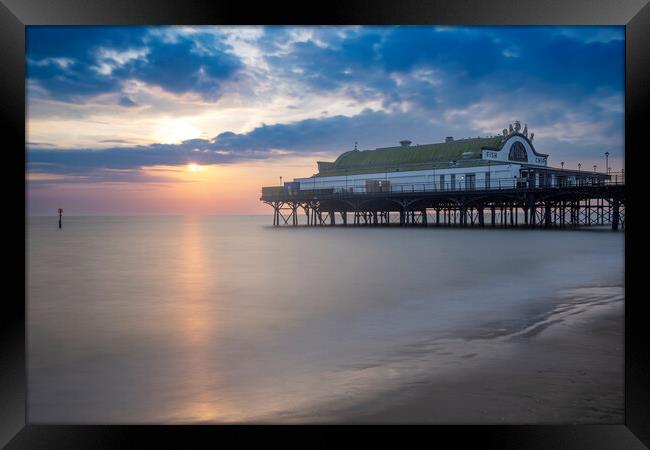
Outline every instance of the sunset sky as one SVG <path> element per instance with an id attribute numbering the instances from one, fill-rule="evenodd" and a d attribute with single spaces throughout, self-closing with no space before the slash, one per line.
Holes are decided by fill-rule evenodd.
<path id="1" fill-rule="evenodd" d="M 549 165 L 575 169 L 580 161 L 585 169 L 605 171 L 605 152 L 609 150 L 611 170 L 619 172 L 623 163 L 624 133 L 624 27 L 615 27 L 193 27 L 28 27 L 27 32 L 27 198 L 29 214 L 54 214 L 60 206 L 69 214 L 245 214 L 270 213 L 270 209 L 259 201 L 260 187 L 316 173 L 316 160 L 331 160 L 357 143 L 360 149 L 397 145 L 402 138 L 421 144 L 443 141 L 445 136 L 460 138 L 498 134 L 516 119 L 528 124 L 537 150 L 549 154 Z"/>

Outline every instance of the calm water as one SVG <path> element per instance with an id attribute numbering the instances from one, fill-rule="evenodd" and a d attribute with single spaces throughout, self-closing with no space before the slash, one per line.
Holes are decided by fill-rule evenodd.
<path id="1" fill-rule="evenodd" d="M 57 218 L 33 217 L 28 219 L 28 309 L 29 417 L 33 422 L 120 423 L 130 422 L 269 421 L 340 401 L 351 403 L 400 386 L 421 375 L 455 370 L 462 356 L 450 350 L 443 359 L 413 350 L 423 341 L 519 332 L 557 309 L 563 290 L 588 286 L 623 286 L 623 233 L 588 231 L 482 230 L 371 228 L 272 229 L 270 217 L 64 217 L 64 230 L 57 230 Z"/>

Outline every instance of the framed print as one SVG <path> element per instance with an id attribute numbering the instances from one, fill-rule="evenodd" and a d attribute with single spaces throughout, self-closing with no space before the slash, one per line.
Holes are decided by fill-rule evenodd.
<path id="1" fill-rule="evenodd" d="M 648 92 L 649 8 L 644 0 L 616 4 L 578 2 L 456 2 L 323 5 L 320 11 L 269 5 L 258 9 L 231 2 L 56 2 L 2 0 L 3 116 L 8 132 L 10 223 L 26 237 L 10 280 L 25 280 L 4 302 L 2 442 L 9 448 L 134 447 L 158 438 L 165 444 L 230 435 L 245 441 L 253 430 L 285 438 L 301 432 L 324 434 L 344 428 L 388 436 L 403 429 L 496 448 L 644 448 L 650 444 L 647 333 L 639 277 L 641 255 L 639 197 Z"/>

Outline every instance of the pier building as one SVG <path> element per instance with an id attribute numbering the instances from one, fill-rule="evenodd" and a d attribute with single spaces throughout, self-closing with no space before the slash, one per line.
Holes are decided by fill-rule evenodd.
<path id="1" fill-rule="evenodd" d="M 295 178 L 293 186 L 301 190 L 324 190 L 331 189 L 335 192 L 351 192 L 356 193 L 385 191 L 442 190 L 489 189 L 509 186 L 520 187 L 570 186 L 603 183 L 608 174 L 586 171 L 565 169 L 548 165 L 548 155 L 536 152 L 533 142 L 534 135 L 529 136 L 527 124 L 522 131 L 518 120 L 509 129 L 504 129 L 502 135 L 497 136 L 455 139 L 451 136 L 440 143 L 414 145 L 408 140 L 401 141 L 399 146 L 360 151 L 356 149 L 343 153 L 333 162 L 318 162 L 318 172 L 309 178 Z"/>
<path id="2" fill-rule="evenodd" d="M 496 136 L 456 139 L 450 136 L 440 143 L 417 145 L 408 140 L 402 140 L 399 146 L 362 150 L 354 149 L 343 153 L 332 162 L 317 161 L 318 172 L 309 177 L 297 178 L 282 185 L 263 188 L 261 200 L 274 207 L 274 225 L 287 224 L 298 225 L 297 208 L 304 208 L 309 225 L 321 224 L 323 213 L 331 225 L 335 223 L 335 213 L 339 213 L 343 224 L 347 224 L 347 212 L 354 212 L 354 224 L 390 224 L 392 215 L 399 216 L 400 225 L 420 224 L 425 225 L 429 222 L 427 214 L 435 213 L 435 224 L 484 224 L 483 209 L 489 208 L 492 215 L 491 224 L 495 224 L 495 207 L 507 208 L 501 220 L 517 225 L 521 214 L 524 225 L 585 225 L 611 223 L 616 230 L 622 224 L 621 207 L 624 203 L 624 179 L 622 175 L 593 171 L 550 166 L 548 154 L 538 152 L 533 145 L 534 133 L 528 134 L 528 126 L 516 121 Z M 292 220 L 281 222 L 282 210 L 287 211 Z M 536 206 L 542 207 L 542 217 L 530 216 L 539 212 Z M 566 208 L 572 208 L 566 221 Z"/>

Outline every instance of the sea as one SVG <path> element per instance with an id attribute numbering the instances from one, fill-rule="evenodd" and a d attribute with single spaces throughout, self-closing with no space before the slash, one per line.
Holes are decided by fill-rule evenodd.
<path id="1" fill-rule="evenodd" d="M 347 408 L 401 389 L 418 379 L 481 371 L 481 358 L 468 358 L 466 347 L 444 343 L 494 340 L 493 351 L 499 351 L 504 336 L 521 336 L 566 308 L 579 312 L 599 304 L 623 301 L 624 259 L 624 233 L 604 229 L 564 230 L 367 227 L 272 227 L 271 215 L 248 216 L 65 216 L 60 230 L 57 217 L 28 216 L 26 232 L 28 415 L 30 423 L 262 423 L 316 421 L 322 405 L 340 405 Z M 439 342 L 436 352 L 422 342 Z M 593 358 L 599 358 L 598 348 L 592 348 Z"/>

